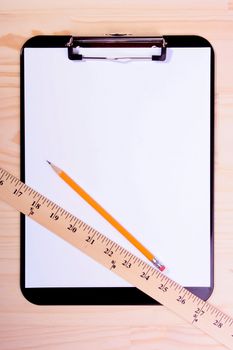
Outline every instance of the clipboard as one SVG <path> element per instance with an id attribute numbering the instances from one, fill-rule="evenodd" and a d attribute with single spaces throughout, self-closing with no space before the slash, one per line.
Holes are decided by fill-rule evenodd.
<path id="1" fill-rule="evenodd" d="M 112 34 L 101 37 L 37 36 L 28 40 L 21 49 L 20 99 L 21 103 L 21 180 L 34 187 L 128 249 L 141 257 L 139 253 L 90 208 L 51 172 L 46 163 L 47 158 L 63 168 L 137 237 L 158 254 L 168 267 L 168 276 L 176 280 L 198 296 L 206 300 L 212 292 L 214 283 L 213 250 L 214 126 L 214 53 L 211 44 L 204 38 L 197 36 L 136 37 L 129 35 Z M 43 229 L 21 214 L 21 241 L 20 282 L 22 293 L 29 301 L 38 304 L 156 304 L 151 298 L 95 265 L 69 245 L 50 235 Z"/>

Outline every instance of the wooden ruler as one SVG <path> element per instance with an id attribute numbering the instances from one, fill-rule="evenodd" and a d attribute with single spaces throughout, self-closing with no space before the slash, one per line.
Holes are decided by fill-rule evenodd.
<path id="1" fill-rule="evenodd" d="M 233 319 L 215 307 L 199 298 L 145 262 L 102 234 L 28 186 L 5 170 L 0 167 L 0 198 L 16 209 L 34 220 L 73 245 L 92 258 L 121 277 L 183 318 L 229 348 L 233 350 Z"/>

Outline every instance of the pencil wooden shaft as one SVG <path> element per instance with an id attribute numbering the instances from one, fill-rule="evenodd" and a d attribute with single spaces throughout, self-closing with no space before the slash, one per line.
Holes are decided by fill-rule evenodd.
<path id="1" fill-rule="evenodd" d="M 58 169 L 57 167 L 53 167 L 54 169 L 63 180 L 74 190 L 87 202 L 101 215 L 114 227 L 129 241 L 151 261 L 153 260 L 154 256 L 149 250 L 145 247 L 128 231 L 110 214 L 98 203 L 80 186 L 62 170 Z"/>

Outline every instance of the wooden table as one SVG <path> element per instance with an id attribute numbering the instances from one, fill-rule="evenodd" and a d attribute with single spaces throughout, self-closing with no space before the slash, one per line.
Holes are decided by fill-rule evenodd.
<path id="1" fill-rule="evenodd" d="M 216 57 L 216 120 L 215 179 L 215 289 L 209 300 L 224 311 L 233 316 L 233 151 L 233 0 L 212 0 L 200 1 L 170 0 L 166 1 L 138 0 L 85 0 L 69 0 L 65 1 L 51 0 L 30 1 L 24 0 L 2 0 L 0 4 L 0 165 L 18 176 L 20 158 L 19 149 L 20 136 L 19 125 L 19 52 L 22 45 L 29 37 L 39 34 L 101 35 L 106 33 L 119 32 L 132 33 L 136 35 L 193 34 L 204 36 L 213 44 Z M 83 350 L 96 349 L 140 349 L 144 350 L 193 349 L 225 349 L 212 339 L 161 306 L 40 306 L 32 305 L 24 299 L 19 288 L 19 214 L 1 201 L 0 209 L 0 349 L 54 349 L 58 350 L 79 349 Z"/>

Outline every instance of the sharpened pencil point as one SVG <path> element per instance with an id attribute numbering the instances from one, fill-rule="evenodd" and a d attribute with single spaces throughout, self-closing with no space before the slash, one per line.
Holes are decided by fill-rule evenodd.
<path id="1" fill-rule="evenodd" d="M 48 163 L 55 172 L 59 174 L 62 173 L 62 170 L 56 166 L 51 162 L 47 160 Z"/>

